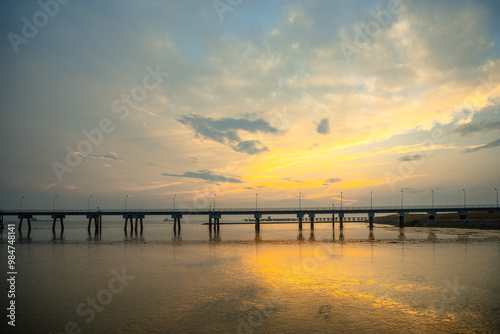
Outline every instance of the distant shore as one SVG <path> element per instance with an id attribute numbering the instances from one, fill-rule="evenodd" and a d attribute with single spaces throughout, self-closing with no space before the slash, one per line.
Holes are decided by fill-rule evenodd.
<path id="1" fill-rule="evenodd" d="M 405 216 L 405 222 L 404 220 L 405 227 L 428 227 L 451 228 L 485 229 L 492 230 L 500 230 L 500 214 L 496 214 L 487 212 L 472 212 L 468 215 L 466 220 L 460 220 L 458 214 L 454 213 L 437 214 L 434 220 L 430 220 L 426 214 L 409 214 Z M 376 224 L 399 226 L 399 217 L 395 214 L 381 217 L 375 217 L 374 222 Z"/>

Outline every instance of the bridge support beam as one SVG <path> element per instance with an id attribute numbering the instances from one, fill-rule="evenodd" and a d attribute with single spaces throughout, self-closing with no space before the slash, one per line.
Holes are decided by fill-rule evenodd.
<path id="1" fill-rule="evenodd" d="M 86 216 L 89 220 L 88 221 L 88 231 L 90 234 L 91 225 L 93 219 L 94 221 L 95 229 L 95 233 L 98 234 L 101 232 L 101 216 L 96 214 L 89 214 Z"/>
<path id="2" fill-rule="evenodd" d="M 436 212 L 428 212 L 429 220 L 435 220 L 436 214 Z"/>
<path id="3" fill-rule="evenodd" d="M 0 230 L 4 229 L 3 220 L 3 216 L 4 215 L 0 214 Z"/>
<path id="4" fill-rule="evenodd" d="M 18 217 L 20 220 L 20 221 L 19 225 L 18 230 L 21 231 L 23 220 L 24 219 L 26 218 L 27 219 L 28 227 L 29 232 L 31 229 L 31 220 L 33 217 L 33 215 L 29 214 L 20 214 L 22 215 L 18 215 Z"/>
<path id="5" fill-rule="evenodd" d="M 335 213 L 332 213 L 332 227 L 334 230 L 335 226 Z"/>
<path id="6" fill-rule="evenodd" d="M 133 215 L 129 214 L 125 215 L 123 215 L 124 220 L 125 218 L 125 223 L 124 228 L 125 234 L 127 231 L 127 226 L 129 219 L 130 221 L 130 231 L 132 234 L 133 230 Z"/>
<path id="7" fill-rule="evenodd" d="M 307 214 L 309 215 L 310 221 L 310 226 L 311 230 L 314 230 L 314 221 L 315 215 L 316 214 L 312 213 Z"/>
<path id="8" fill-rule="evenodd" d="M 369 212 L 368 217 L 369 215 L 369 228 L 372 229 L 373 229 L 374 214 L 373 212 Z"/>
<path id="9" fill-rule="evenodd" d="M 58 218 L 60 221 L 61 230 L 64 230 L 64 224 L 63 220 L 65 217 L 65 215 L 58 214 L 56 215 L 52 215 L 53 223 L 52 227 L 52 231 L 55 231 L 55 228 L 56 224 Z M 97 230 L 97 227 L 96 228 Z"/>
<path id="10" fill-rule="evenodd" d="M 466 210 L 461 210 L 460 212 L 459 210 L 460 220 L 466 220 L 467 214 L 468 216 L 468 211 Z"/>
<path id="11" fill-rule="evenodd" d="M 303 217 L 304 215 L 303 213 L 299 213 L 297 214 L 299 225 L 298 224 L 299 230 L 302 230 Z"/>
<path id="12" fill-rule="evenodd" d="M 254 213 L 255 223 L 255 231 L 258 232 L 260 231 L 260 219 L 262 216 L 262 214 L 260 214 L 256 213 L 255 215 Z"/>
<path id="13" fill-rule="evenodd" d="M 174 225 L 173 227 L 175 234 L 177 231 L 178 230 L 180 234 L 181 228 L 181 222 L 182 214 L 174 214 L 171 216 L 174 220 Z"/>
<path id="14" fill-rule="evenodd" d="M 404 228 L 404 222 L 405 212 L 399 212 L 399 226 L 400 228 Z"/>
<path id="15" fill-rule="evenodd" d="M 339 214 L 339 226 L 341 230 L 343 229 L 343 225 L 344 213 L 342 212 L 340 213 Z"/>

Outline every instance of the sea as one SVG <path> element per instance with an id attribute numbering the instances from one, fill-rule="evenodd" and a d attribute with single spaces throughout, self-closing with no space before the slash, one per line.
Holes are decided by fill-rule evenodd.
<path id="1" fill-rule="evenodd" d="M 86 220 L 66 220 L 63 234 L 58 224 L 53 234 L 51 222 L 35 221 L 29 234 L 26 226 L 18 233 L 16 221 L 5 221 L 3 225 L 15 224 L 15 237 L 8 237 L 8 228 L 2 231 L 0 242 L 2 333 L 383 333 L 500 333 L 500 231 L 408 227 L 404 228 L 377 224 L 370 230 L 367 223 L 345 223 L 342 231 L 337 223 L 315 224 L 313 231 L 307 222 L 300 232 L 297 224 L 262 224 L 258 234 L 252 224 L 221 224 L 219 232 L 214 232 L 200 222 L 182 222 L 181 232 L 173 232 L 173 223 L 146 218 L 143 233 L 123 229 L 123 221 L 104 217 L 102 233 L 88 232 Z M 12 300 L 15 308 L 12 322 Z"/>

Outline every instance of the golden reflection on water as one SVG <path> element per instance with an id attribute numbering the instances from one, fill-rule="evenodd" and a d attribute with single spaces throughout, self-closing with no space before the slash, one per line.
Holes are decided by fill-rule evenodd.
<path id="1" fill-rule="evenodd" d="M 362 247 L 328 243 L 280 245 L 278 247 L 258 245 L 254 256 L 245 257 L 245 264 L 259 280 L 262 285 L 283 295 L 300 296 L 304 293 L 316 295 L 321 298 L 307 298 L 309 308 L 321 308 L 326 300 L 338 305 L 344 305 L 354 312 L 365 312 L 375 319 L 380 318 L 386 323 L 398 323 L 402 319 L 411 319 L 411 323 L 417 324 L 428 323 L 438 327 L 444 323 L 453 323 L 457 317 L 453 310 L 448 310 L 444 319 L 438 317 L 438 306 L 433 304 L 432 296 L 440 296 L 444 287 L 429 284 L 424 280 L 410 276 L 401 280 L 397 272 L 383 272 L 385 264 L 381 267 L 372 265 L 373 250 L 365 245 Z M 392 248 L 392 254 L 378 254 L 377 262 L 393 265 L 395 261 L 402 263 L 401 253 Z"/>

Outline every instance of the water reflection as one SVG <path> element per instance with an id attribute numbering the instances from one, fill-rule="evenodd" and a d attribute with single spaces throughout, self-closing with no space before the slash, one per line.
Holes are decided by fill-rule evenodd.
<path id="1" fill-rule="evenodd" d="M 374 234 L 373 227 L 370 227 L 369 231 L 369 235 L 368 240 L 370 241 L 374 241 L 375 239 Z"/>
<path id="2" fill-rule="evenodd" d="M 31 232 L 31 229 L 29 229 L 27 234 L 26 238 L 23 237 L 23 233 L 22 230 L 20 230 L 18 231 L 19 235 L 18 240 L 20 242 L 27 243 L 31 243 L 32 239 L 30 236 Z"/>
<path id="3" fill-rule="evenodd" d="M 65 241 L 64 234 L 64 230 L 60 230 L 59 236 L 57 236 L 55 230 L 52 230 L 52 237 L 51 241 L 53 242 L 57 242 L 59 241 L 63 242 Z"/>
<path id="4" fill-rule="evenodd" d="M 314 231 L 312 228 L 311 230 L 309 240 L 311 242 L 317 241 L 315 239 L 314 233 Z"/>
<path id="5" fill-rule="evenodd" d="M 88 232 L 87 242 L 88 241 L 102 241 L 102 236 L 98 231 L 94 232 L 94 236 L 92 238 L 92 233 L 89 229 Z M 55 233 L 52 234 L 55 236 Z"/>
<path id="6" fill-rule="evenodd" d="M 399 230 L 398 241 L 405 241 L 406 239 L 404 231 L 404 228 L 400 228 Z"/>
<path id="7" fill-rule="evenodd" d="M 130 237 L 127 231 L 128 230 L 124 230 L 124 237 L 123 241 L 126 242 L 133 242 L 140 243 L 144 242 L 143 232 L 142 231 L 138 233 L 138 232 L 132 230 L 130 233 Z M 99 239 L 100 241 L 100 236 Z"/>
<path id="8" fill-rule="evenodd" d="M 305 240 L 303 236 L 303 234 L 302 229 L 299 229 L 299 234 L 297 238 L 297 241 L 302 242 Z"/>
<path id="9" fill-rule="evenodd" d="M 221 241 L 220 234 L 220 228 L 216 228 L 214 225 L 213 231 L 213 233 L 211 228 L 209 231 L 209 242 L 213 242 L 217 243 Z M 256 230 L 256 239 L 258 234 Z"/>

